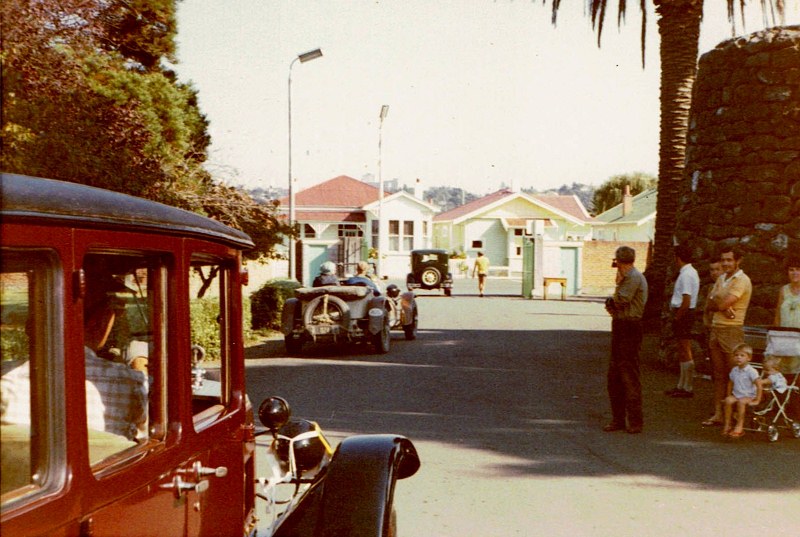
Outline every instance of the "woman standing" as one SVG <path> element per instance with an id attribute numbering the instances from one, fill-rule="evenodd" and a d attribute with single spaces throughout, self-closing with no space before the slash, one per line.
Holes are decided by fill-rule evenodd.
<path id="1" fill-rule="evenodd" d="M 785 327 L 800 328 L 800 256 L 790 255 L 786 261 L 786 267 L 789 283 L 785 285 L 779 290 L 777 307 L 774 322 L 775 326 Z"/>

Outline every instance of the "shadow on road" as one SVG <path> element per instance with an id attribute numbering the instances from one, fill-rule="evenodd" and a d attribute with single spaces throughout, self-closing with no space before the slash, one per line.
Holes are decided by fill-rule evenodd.
<path id="1" fill-rule="evenodd" d="M 515 331 L 423 330 L 416 341 L 404 341 L 401 333 L 394 333 L 389 355 L 373 355 L 371 347 L 312 346 L 303 358 L 286 358 L 281 340 L 248 349 L 248 391 L 254 403 L 269 395 L 281 395 L 291 402 L 295 415 L 317 420 L 324 429 L 348 434 L 389 432 L 402 434 L 418 441 L 430 441 L 505 456 L 496 468 L 498 475 L 580 477 L 620 475 L 647 475 L 699 488 L 739 490 L 787 490 L 798 488 L 797 467 L 800 443 L 785 430 L 778 442 L 769 444 L 764 436 L 752 432 L 739 442 L 723 441 L 719 429 L 704 429 L 699 425 L 710 409 L 710 382 L 697 379 L 695 399 L 672 399 L 663 395 L 663 390 L 674 386 L 674 375 L 645 365 L 643 372 L 646 423 L 644 434 L 604 433 L 599 429 L 610 418 L 604 380 L 610 335 L 603 331 L 562 330 Z"/>

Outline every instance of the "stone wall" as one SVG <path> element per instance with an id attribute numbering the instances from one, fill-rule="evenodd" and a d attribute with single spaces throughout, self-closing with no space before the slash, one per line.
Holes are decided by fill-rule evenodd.
<path id="1" fill-rule="evenodd" d="M 682 195 L 675 234 L 679 241 L 692 240 L 701 259 L 695 265 L 704 275 L 709 260 L 717 244 L 722 242 L 739 244 L 745 254 L 742 267 L 751 279 L 755 288 L 746 324 L 771 324 L 779 286 L 788 280 L 782 263 L 787 252 L 800 252 L 800 25 L 766 30 L 724 42 L 701 57 L 693 96 L 686 164 L 685 189 Z"/>

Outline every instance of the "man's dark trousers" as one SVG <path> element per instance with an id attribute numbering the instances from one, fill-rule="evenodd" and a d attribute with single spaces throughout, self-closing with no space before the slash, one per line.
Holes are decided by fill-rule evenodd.
<path id="1" fill-rule="evenodd" d="M 642 324 L 640 320 L 621 320 L 613 319 L 612 326 L 611 356 L 608 373 L 608 390 L 614 424 L 625 427 L 627 414 L 627 428 L 639 428 L 643 426 L 642 403 L 642 396 L 639 365 L 639 355 L 642 339 Z"/>

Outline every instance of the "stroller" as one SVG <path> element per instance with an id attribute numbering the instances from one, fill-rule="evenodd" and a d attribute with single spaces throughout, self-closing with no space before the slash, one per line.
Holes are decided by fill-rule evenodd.
<path id="1" fill-rule="evenodd" d="M 791 419 L 787 414 L 788 405 L 791 397 L 800 397 L 800 342 L 800 330 L 789 328 L 771 328 L 767 333 L 767 346 L 764 352 L 764 357 L 781 357 L 780 369 L 787 381 L 787 389 L 782 393 L 765 387 L 762 404 L 753 410 L 750 425 L 746 430 L 757 432 L 766 432 L 769 442 L 778 441 L 780 428 L 789 430 L 795 438 L 800 438 L 800 421 Z M 761 364 L 754 364 L 756 368 Z"/>

